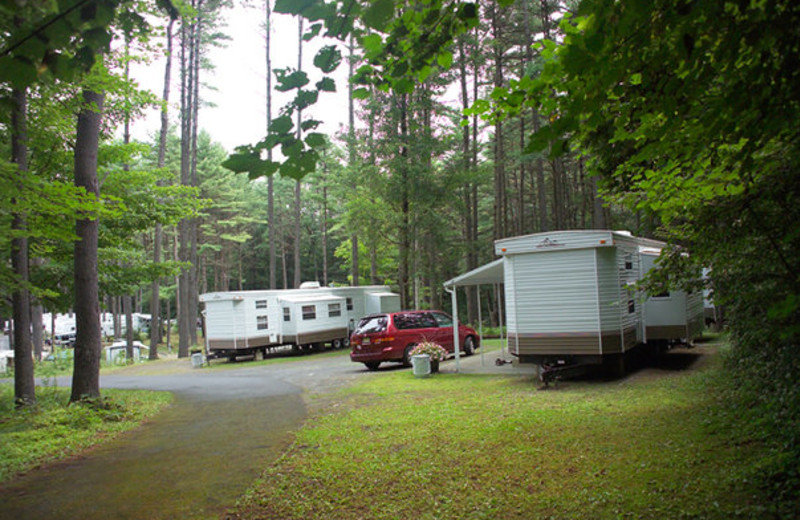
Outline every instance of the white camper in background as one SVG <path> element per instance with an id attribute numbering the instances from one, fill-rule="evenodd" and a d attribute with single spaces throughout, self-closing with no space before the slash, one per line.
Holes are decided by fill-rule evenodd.
<path id="1" fill-rule="evenodd" d="M 337 348 L 348 346 L 350 333 L 359 319 L 370 312 L 392 312 L 401 310 L 399 295 L 391 293 L 387 286 L 331 287 L 322 287 L 314 283 L 304 283 L 300 289 L 215 292 L 201 295 L 200 300 L 205 306 L 206 341 L 209 357 L 234 357 L 259 352 L 266 353 L 269 348 L 290 344 L 295 350 L 310 348 L 317 349 L 327 345 Z"/>
<path id="2" fill-rule="evenodd" d="M 647 298 L 644 309 L 645 342 L 663 341 L 688 343 L 701 336 L 704 329 L 703 293 L 699 291 L 690 293 L 680 290 L 672 290 L 662 294 L 652 295 Z M 655 267 L 655 262 L 661 251 L 653 248 L 641 247 L 640 252 L 642 276 Z"/>
<path id="3" fill-rule="evenodd" d="M 659 241 L 635 237 L 628 232 L 601 230 L 577 230 L 539 233 L 495 241 L 495 253 L 502 259 L 445 282 L 445 287 L 491 284 L 504 284 L 508 350 L 521 361 L 539 364 L 546 372 L 565 367 L 607 363 L 618 372 L 624 370 L 623 354 L 648 341 L 692 341 L 702 330 L 702 296 L 674 292 L 674 298 L 656 297 L 655 302 L 636 290 L 636 283 L 653 265 L 654 256 L 667 244 Z"/>

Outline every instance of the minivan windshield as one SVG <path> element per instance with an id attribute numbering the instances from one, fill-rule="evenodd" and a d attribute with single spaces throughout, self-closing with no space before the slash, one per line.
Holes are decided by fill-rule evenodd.
<path id="1" fill-rule="evenodd" d="M 357 334 L 363 334 L 381 332 L 385 331 L 387 327 L 388 319 L 387 315 L 378 315 L 376 316 L 370 316 L 363 318 L 359 321 L 358 325 L 354 332 Z"/>

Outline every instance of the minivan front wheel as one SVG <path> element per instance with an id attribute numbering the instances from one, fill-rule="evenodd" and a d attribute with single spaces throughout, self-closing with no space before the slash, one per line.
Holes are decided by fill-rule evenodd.
<path id="1" fill-rule="evenodd" d="M 415 345 L 409 345 L 405 348 L 402 362 L 404 367 L 409 367 L 412 365 L 411 360 L 411 352 L 413 349 Z"/>

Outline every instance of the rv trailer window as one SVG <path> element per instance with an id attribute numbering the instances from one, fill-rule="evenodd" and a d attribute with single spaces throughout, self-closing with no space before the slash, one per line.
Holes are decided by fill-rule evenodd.
<path id="1" fill-rule="evenodd" d="M 291 309 L 287 307 L 284 307 L 283 310 L 284 317 L 284 321 L 287 322 L 291 321 Z"/>
<path id="2" fill-rule="evenodd" d="M 624 259 L 625 263 L 625 269 L 628 270 L 632 270 L 633 268 L 633 255 L 629 253 L 625 255 Z"/>
<path id="3" fill-rule="evenodd" d="M 264 330 L 269 328 L 268 323 L 268 316 L 264 315 L 260 316 L 257 316 L 257 330 Z"/>
<path id="4" fill-rule="evenodd" d="M 330 303 L 332 304 L 328 304 L 328 316 L 331 317 L 337 317 L 341 316 L 341 308 L 339 303 Z"/>
<path id="5" fill-rule="evenodd" d="M 302 320 L 311 320 L 316 319 L 316 309 L 314 305 L 309 305 L 305 306 L 302 306 Z"/>
<path id="6" fill-rule="evenodd" d="M 256 300 L 255 303 L 255 308 L 258 309 L 264 309 L 268 308 L 268 304 L 267 300 Z"/>
<path id="7" fill-rule="evenodd" d="M 353 309 L 353 301 L 351 297 L 347 297 L 346 300 L 346 307 L 348 311 L 352 311 Z"/>
<path id="8" fill-rule="evenodd" d="M 633 314 L 635 311 L 635 303 L 633 299 L 630 299 L 628 302 L 628 312 L 629 314 Z"/>

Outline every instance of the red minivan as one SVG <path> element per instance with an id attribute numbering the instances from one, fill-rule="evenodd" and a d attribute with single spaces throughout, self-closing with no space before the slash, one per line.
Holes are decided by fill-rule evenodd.
<path id="1" fill-rule="evenodd" d="M 362 363 L 370 370 L 376 370 L 382 362 L 400 362 L 410 367 L 410 353 L 415 345 L 426 341 L 438 343 L 450 353 L 454 353 L 453 328 L 452 316 L 440 311 L 401 311 L 403 312 L 375 314 L 362 318 L 350 338 L 351 348 L 351 361 Z M 460 350 L 466 355 L 472 355 L 479 346 L 478 336 L 475 330 L 467 326 L 459 325 L 459 340 Z"/>

